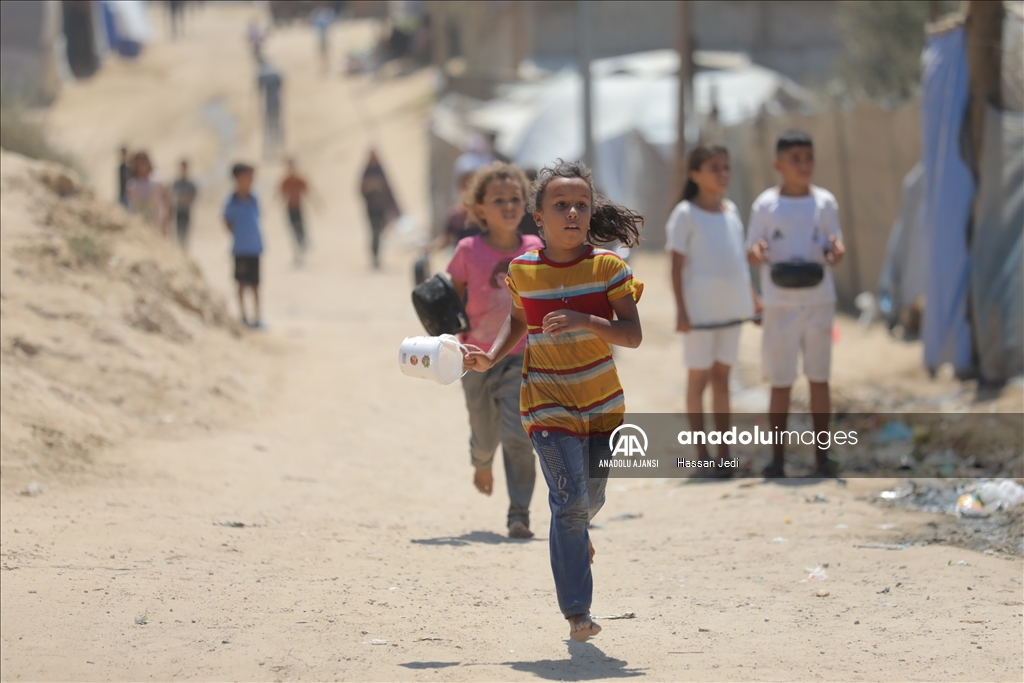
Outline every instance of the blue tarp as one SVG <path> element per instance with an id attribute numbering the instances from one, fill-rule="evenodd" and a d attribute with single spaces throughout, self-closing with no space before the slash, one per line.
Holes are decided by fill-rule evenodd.
<path id="1" fill-rule="evenodd" d="M 900 212 L 890 234 L 885 261 L 880 279 L 881 310 L 891 330 L 899 322 L 904 308 L 915 304 L 926 295 L 928 283 L 928 242 L 924 233 L 923 169 L 920 161 L 903 179 Z M 916 335 L 919 330 L 911 330 Z"/>
<path id="2" fill-rule="evenodd" d="M 943 363 L 952 362 L 959 375 L 969 375 L 972 371 L 971 334 L 967 316 L 967 304 L 970 273 L 968 246 L 968 227 L 975 186 L 972 175 L 962 156 L 960 138 L 969 98 L 965 32 L 962 26 L 930 37 L 923 57 L 924 67 L 922 86 L 922 142 L 925 192 L 924 229 L 930 251 L 928 280 L 923 334 L 925 366 L 933 372 Z"/>
<path id="3" fill-rule="evenodd" d="M 102 3 L 104 26 L 110 46 L 120 54 L 127 57 L 137 57 L 140 53 L 143 45 L 151 40 L 152 32 L 149 22 L 148 9 L 145 4 L 136 0 L 119 0 L 115 2 L 107 0 Z"/>
<path id="4" fill-rule="evenodd" d="M 1024 372 L 1024 116 L 1019 112 L 1000 111 L 990 106 L 986 110 L 982 158 L 971 250 L 971 308 L 980 377 L 985 381 L 998 384 Z"/>

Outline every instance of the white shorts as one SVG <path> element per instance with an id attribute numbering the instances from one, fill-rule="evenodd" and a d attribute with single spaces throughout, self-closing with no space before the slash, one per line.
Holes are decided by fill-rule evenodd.
<path id="1" fill-rule="evenodd" d="M 741 324 L 732 326 L 705 330 L 692 330 L 684 335 L 683 346 L 684 365 L 688 368 L 694 370 L 708 370 L 717 362 L 730 366 L 734 366 L 738 359 Z"/>
<path id="2" fill-rule="evenodd" d="M 792 387 L 797 377 L 798 353 L 803 355 L 803 372 L 810 382 L 821 383 L 828 382 L 830 377 L 832 341 L 832 331 L 835 303 L 822 303 L 807 306 L 785 307 L 765 307 L 763 314 L 763 331 L 762 360 L 764 377 L 774 388 Z"/>

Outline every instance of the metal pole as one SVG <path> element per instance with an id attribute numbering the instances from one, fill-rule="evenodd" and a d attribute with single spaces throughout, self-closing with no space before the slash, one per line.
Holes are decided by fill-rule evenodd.
<path id="1" fill-rule="evenodd" d="M 592 39 L 592 16 L 593 6 L 591 0 L 576 0 L 578 17 L 576 33 L 577 58 L 582 81 L 584 150 L 583 160 L 586 165 L 593 170 L 596 162 L 593 133 L 593 107 L 591 64 L 592 57 L 590 43 Z"/>

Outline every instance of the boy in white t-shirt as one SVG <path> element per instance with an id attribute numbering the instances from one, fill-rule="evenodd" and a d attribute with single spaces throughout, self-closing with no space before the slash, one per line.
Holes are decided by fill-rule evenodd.
<path id="1" fill-rule="evenodd" d="M 808 262 L 820 264 L 824 277 L 814 286 L 782 287 L 773 280 L 771 267 L 761 268 L 761 293 L 764 308 L 762 363 L 765 377 L 772 385 L 769 413 L 771 427 L 779 432 L 785 430 L 790 403 L 791 386 L 796 381 L 798 354 L 803 356 L 803 371 L 809 380 L 811 409 L 816 435 L 828 429 L 830 410 L 829 384 L 831 359 L 832 330 L 836 296 L 831 267 L 839 263 L 844 253 L 836 199 L 831 193 L 810 183 L 814 167 L 813 143 L 811 137 L 802 131 L 791 130 L 781 134 L 777 141 L 774 167 L 782 177 L 780 185 L 764 191 L 753 203 L 747 241 L 748 260 L 751 265 Z M 814 476 L 837 476 L 838 464 L 827 457 L 827 451 L 818 440 Z M 773 446 L 773 460 L 762 473 L 767 477 L 784 477 L 784 447 L 777 441 Z"/>
<path id="2" fill-rule="evenodd" d="M 692 431 L 703 431 L 704 415 L 703 396 L 706 386 L 711 384 L 712 404 L 716 431 L 728 431 L 730 424 L 729 373 L 738 358 L 741 324 L 751 318 L 760 304 L 752 288 L 744 243 L 744 228 L 736 206 L 724 196 L 731 176 L 728 152 L 725 147 L 702 145 L 690 152 L 687 165 L 687 179 L 682 198 L 671 214 L 667 224 L 667 248 L 672 256 L 671 274 L 677 310 L 677 331 L 684 333 L 684 362 L 688 369 L 686 404 Z M 697 459 L 708 460 L 707 445 L 697 443 Z M 720 444 L 718 458 L 729 460 L 728 445 Z M 711 476 L 728 478 L 734 470 L 714 470 Z"/>

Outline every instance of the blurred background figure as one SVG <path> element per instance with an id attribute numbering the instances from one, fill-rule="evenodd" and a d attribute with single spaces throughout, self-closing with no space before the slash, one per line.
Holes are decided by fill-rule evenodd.
<path id="1" fill-rule="evenodd" d="M 448 210 L 442 232 L 427 244 L 424 249 L 425 253 L 444 249 L 449 246 L 455 247 L 461 239 L 481 234 L 481 229 L 475 222 L 470 220 L 468 212 L 464 205 L 464 196 L 469 189 L 475 174 L 475 170 L 462 173 L 457 179 L 456 190 L 457 195 L 455 201 Z"/>
<path id="2" fill-rule="evenodd" d="M 469 139 L 465 151 L 458 156 L 454 162 L 453 177 L 455 181 L 452 187 L 459 188 L 460 179 L 467 174 L 471 176 L 479 169 L 492 163 L 495 159 L 488 146 L 484 137 L 479 134 L 472 134 Z M 457 194 L 461 196 L 462 191 L 458 190 Z M 459 197 L 455 197 L 456 202 L 460 201 Z"/>
<path id="3" fill-rule="evenodd" d="M 380 265 L 379 252 L 381 237 L 387 225 L 401 214 L 375 149 L 371 149 L 366 167 L 363 174 L 361 184 L 361 193 L 365 203 L 371 230 L 371 250 L 372 264 L 375 269 L 379 269 Z"/>
<path id="4" fill-rule="evenodd" d="M 320 2 L 310 15 L 310 21 L 315 29 L 317 34 L 318 42 L 318 50 L 322 71 L 326 74 L 329 70 L 330 61 L 329 48 L 329 29 L 336 17 L 336 11 L 326 2 Z"/>
<path id="5" fill-rule="evenodd" d="M 197 187 L 189 177 L 188 160 L 181 160 L 179 168 L 179 175 L 172 185 L 171 190 L 171 203 L 175 216 L 176 234 L 178 245 L 187 250 L 190 227 L 191 211 L 197 195 Z"/>
<path id="6" fill-rule="evenodd" d="M 125 207 L 128 208 L 127 183 L 131 176 L 131 169 L 129 161 L 129 153 L 127 147 L 120 147 L 120 161 L 118 172 L 119 202 Z"/>
<path id="7" fill-rule="evenodd" d="M 286 204 L 287 213 L 294 240 L 295 252 L 294 260 L 296 266 L 302 265 L 303 259 L 308 247 L 307 238 L 303 216 L 303 202 L 309 190 L 309 186 L 306 180 L 297 170 L 295 159 L 288 158 L 286 172 L 280 184 L 279 191 Z"/>
<path id="8" fill-rule="evenodd" d="M 257 83 L 262 102 L 264 123 L 264 156 L 268 156 L 274 153 L 283 143 L 283 129 L 281 119 L 281 95 L 283 84 L 282 74 L 269 62 L 261 57 L 260 66 L 257 78 Z"/>
<path id="9" fill-rule="evenodd" d="M 526 210 L 518 228 L 518 232 L 523 235 L 539 235 L 540 231 L 533 217 L 532 212 Z M 531 185 L 536 179 L 538 174 L 537 169 L 533 168 L 524 169 L 524 174 Z"/>
<path id="10" fill-rule="evenodd" d="M 263 46 L 266 36 L 266 31 L 258 20 L 254 19 L 249 22 L 247 35 L 247 39 L 254 58 L 257 63 L 262 63 L 263 59 Z"/>
<path id="11" fill-rule="evenodd" d="M 148 153 L 144 151 L 139 151 L 134 155 L 132 163 L 132 176 L 127 183 L 126 190 L 129 210 L 141 216 L 145 222 L 156 228 L 164 235 L 168 235 L 168 199 L 166 187 L 158 180 Z"/>
<path id="12" fill-rule="evenodd" d="M 186 3 L 185 0 L 167 0 L 167 6 L 171 35 L 173 39 L 177 39 L 183 35 L 183 29 L 184 11 Z"/>

